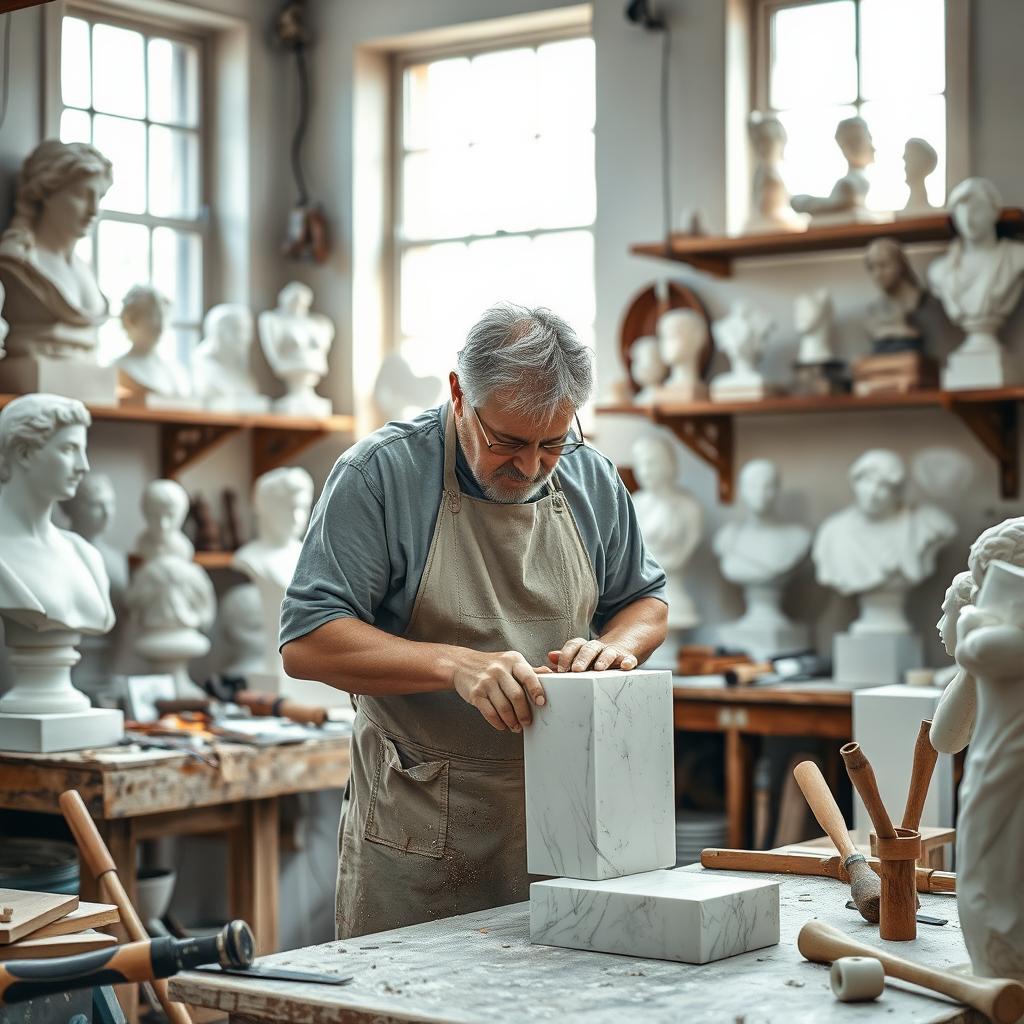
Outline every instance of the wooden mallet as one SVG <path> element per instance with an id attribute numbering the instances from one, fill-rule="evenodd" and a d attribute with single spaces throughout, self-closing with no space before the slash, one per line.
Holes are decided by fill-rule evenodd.
<path id="1" fill-rule="evenodd" d="M 64 817 L 76 841 L 82 860 L 92 875 L 104 888 L 110 900 L 117 905 L 121 919 L 131 939 L 137 942 L 149 941 L 149 937 L 119 878 L 114 860 L 98 831 L 78 791 L 69 789 L 60 795 L 59 804 Z M 194 1024 L 185 1006 L 170 999 L 167 982 L 161 979 L 151 982 L 156 994 L 171 1024 Z"/>
<path id="2" fill-rule="evenodd" d="M 880 918 L 880 898 L 881 888 L 879 879 L 870 868 L 865 857 L 856 848 L 850 836 L 843 816 L 818 766 L 812 761 L 803 761 L 794 770 L 794 777 L 816 819 L 835 845 L 842 859 L 842 864 L 850 880 L 852 898 L 862 917 L 869 922 L 878 923 Z"/>
<path id="3" fill-rule="evenodd" d="M 1024 1014 L 1024 984 L 1014 980 L 975 977 L 937 970 L 909 961 L 878 948 L 851 938 L 838 929 L 819 921 L 810 921 L 801 928 L 797 942 L 799 951 L 807 960 L 826 964 L 847 956 L 872 957 L 881 963 L 887 976 L 907 981 L 947 996 L 980 1011 L 997 1024 L 1015 1024 Z"/>

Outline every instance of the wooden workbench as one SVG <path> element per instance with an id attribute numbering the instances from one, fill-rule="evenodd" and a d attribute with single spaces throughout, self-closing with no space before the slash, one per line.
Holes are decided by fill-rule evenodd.
<path id="1" fill-rule="evenodd" d="M 980 1024 L 984 1017 L 943 999 L 895 982 L 875 1004 L 841 1004 L 830 995 L 827 967 L 804 962 L 795 945 L 800 925 L 816 916 L 867 942 L 878 942 L 877 929 L 843 907 L 849 890 L 837 881 L 810 877 L 757 875 L 781 882 L 781 944 L 704 966 L 698 966 L 533 945 L 529 941 L 528 903 L 520 904 L 271 956 L 262 962 L 353 977 L 352 983 L 341 987 L 254 980 L 188 971 L 169 982 L 174 998 L 228 1012 L 232 1024 L 360 1024 L 414 1021 L 455 1024 L 507 1021 L 526 1024 L 582 1020 L 589 1024 L 680 1024 L 880 1024 Z M 958 925 L 955 897 L 921 894 L 922 911 L 950 919 L 944 927 L 919 925 L 919 938 L 913 943 L 878 943 L 901 955 L 945 968 L 967 962 L 967 955 Z M 696 866 L 677 870 L 702 871 Z"/>

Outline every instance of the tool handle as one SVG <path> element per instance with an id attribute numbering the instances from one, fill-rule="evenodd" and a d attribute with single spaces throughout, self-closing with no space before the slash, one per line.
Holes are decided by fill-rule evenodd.
<path id="1" fill-rule="evenodd" d="M 838 929 L 818 921 L 810 921 L 801 928 L 797 942 L 800 953 L 808 960 L 826 964 L 845 956 L 868 956 L 881 962 L 887 976 L 905 980 L 948 996 L 981 1011 L 998 1024 L 1014 1024 L 1024 1013 L 1024 986 L 1018 981 L 965 976 L 932 969 L 891 954 L 877 947 L 853 939 Z"/>
<path id="2" fill-rule="evenodd" d="M 727 686 L 746 685 L 752 684 L 765 675 L 771 674 L 774 670 L 771 662 L 745 663 L 732 665 L 726 668 L 723 673 Z"/>
<path id="3" fill-rule="evenodd" d="M 915 745 L 909 791 L 902 821 L 902 828 L 918 831 L 925 802 L 938 754 L 930 741 L 931 720 L 922 720 Z"/>
<path id="4" fill-rule="evenodd" d="M 242 706 L 248 707 L 254 716 L 280 716 L 301 724 L 322 725 L 327 721 L 327 709 L 322 707 L 304 705 L 273 694 L 247 690 L 241 690 L 235 696 L 234 701 Z"/>
<path id="5" fill-rule="evenodd" d="M 705 869 L 735 870 L 761 872 L 773 872 L 824 877 L 840 878 L 841 866 L 837 857 L 828 855 L 814 856 L 728 849 L 706 848 L 701 852 L 701 864 Z"/>
<path id="6" fill-rule="evenodd" d="M 77 790 L 68 790 L 60 794 L 59 806 L 76 842 L 80 854 L 86 866 L 95 879 L 99 880 L 105 873 L 116 871 L 116 865 L 81 797 Z"/>
<path id="7" fill-rule="evenodd" d="M 818 766 L 812 761 L 803 761 L 794 768 L 794 777 L 817 821 L 831 839 L 843 860 L 857 851 L 850 837 L 846 823 Z"/>
<path id="8" fill-rule="evenodd" d="M 872 767 L 857 742 L 845 744 L 840 750 L 850 779 L 864 803 L 878 838 L 896 838 L 896 833 L 878 791 L 876 779 Z"/>

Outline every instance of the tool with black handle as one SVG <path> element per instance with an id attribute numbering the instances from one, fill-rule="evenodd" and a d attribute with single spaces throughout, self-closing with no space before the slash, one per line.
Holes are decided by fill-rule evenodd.
<path id="1" fill-rule="evenodd" d="M 0 1004 L 9 1005 L 52 994 L 97 986 L 164 979 L 183 970 L 214 962 L 226 969 L 245 968 L 252 964 L 255 953 L 255 942 L 251 929 L 244 921 L 234 920 L 213 936 L 178 939 L 163 937 L 70 956 L 47 959 L 13 960 L 0 964 Z"/>

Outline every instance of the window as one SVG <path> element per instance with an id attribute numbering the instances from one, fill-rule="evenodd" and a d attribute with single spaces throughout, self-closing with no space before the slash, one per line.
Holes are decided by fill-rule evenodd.
<path id="1" fill-rule="evenodd" d="M 595 85 L 593 40 L 572 38 L 429 59 L 408 58 L 399 66 L 395 205 L 395 300 L 393 340 L 417 373 L 446 377 L 469 328 L 487 307 L 500 300 L 550 308 L 574 326 L 582 341 L 593 345 L 595 311 L 593 226 L 596 204 L 594 160 Z"/>
<path id="2" fill-rule="evenodd" d="M 837 179 L 846 173 L 846 164 L 833 137 L 838 121 L 859 114 L 868 122 L 876 150 L 876 162 L 868 171 L 871 186 L 867 203 L 874 210 L 900 210 L 908 197 L 902 153 L 909 138 L 923 138 L 937 151 L 938 166 L 927 182 L 929 201 L 936 206 L 943 205 L 946 193 L 947 149 L 946 3 L 942 0 L 804 0 L 800 2 L 764 2 L 761 10 L 757 105 L 775 112 L 785 127 L 789 138 L 782 170 L 791 194 L 828 195 Z"/>
<path id="3" fill-rule="evenodd" d="M 202 48 L 199 40 L 78 12 L 62 19 L 60 62 L 61 88 L 60 138 L 64 141 L 90 142 L 114 164 L 114 183 L 102 202 L 94 233 L 80 244 L 79 255 L 93 264 L 102 291 L 110 301 L 112 318 L 100 330 L 100 360 L 107 363 L 128 347 L 118 319 L 122 298 L 132 285 L 149 282 L 171 300 L 170 327 L 162 344 L 174 347 L 174 355 L 187 366 L 201 326 L 204 297 L 204 233 L 202 124 L 200 94 Z"/>

